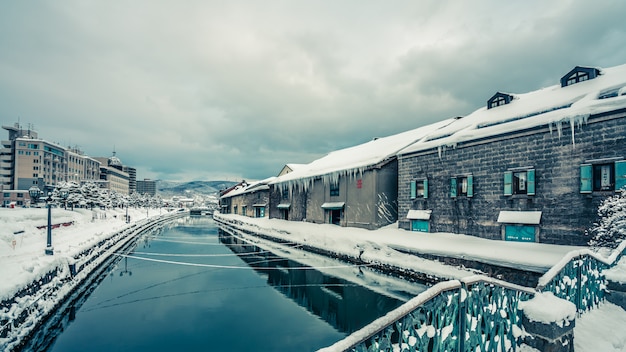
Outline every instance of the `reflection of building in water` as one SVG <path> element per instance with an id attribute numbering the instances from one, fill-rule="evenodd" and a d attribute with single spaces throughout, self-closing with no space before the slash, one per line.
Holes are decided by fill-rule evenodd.
<path id="1" fill-rule="evenodd" d="M 292 260 L 283 258 L 241 240 L 235 237 L 226 235 L 220 229 L 220 240 L 224 243 L 243 260 L 263 276 L 267 277 L 267 282 L 283 294 L 323 319 L 337 329 L 346 333 L 354 332 L 403 303 L 401 300 L 383 295 L 343 279 L 326 275 L 319 271 Z"/>

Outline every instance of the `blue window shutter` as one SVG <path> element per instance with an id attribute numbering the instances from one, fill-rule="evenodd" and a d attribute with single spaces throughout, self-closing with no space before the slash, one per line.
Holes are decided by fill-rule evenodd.
<path id="1" fill-rule="evenodd" d="M 467 197 L 473 197 L 473 175 L 468 175 L 467 178 Z"/>
<path id="2" fill-rule="evenodd" d="M 410 197 L 411 199 L 415 199 L 416 197 L 416 182 L 414 179 L 410 184 Z"/>
<path id="3" fill-rule="evenodd" d="M 584 164 L 580 166 L 580 193 L 592 193 L 592 182 L 593 168 L 591 164 Z"/>
<path id="4" fill-rule="evenodd" d="M 527 195 L 535 195 L 535 170 L 533 169 L 529 169 L 531 170 L 527 170 Z"/>
<path id="5" fill-rule="evenodd" d="M 457 197 L 457 181 L 456 177 L 451 177 L 450 180 L 450 197 L 453 198 Z"/>
<path id="6" fill-rule="evenodd" d="M 428 179 L 424 179 L 423 181 L 424 187 L 424 197 L 422 198 L 428 198 Z"/>
<path id="7" fill-rule="evenodd" d="M 619 190 L 625 187 L 626 187 L 626 161 L 617 161 L 616 160 L 614 170 L 615 168 L 615 190 Z"/>
<path id="8" fill-rule="evenodd" d="M 511 171 L 508 171 L 504 172 L 504 195 L 508 196 L 512 195 L 512 186 L 513 176 Z"/>

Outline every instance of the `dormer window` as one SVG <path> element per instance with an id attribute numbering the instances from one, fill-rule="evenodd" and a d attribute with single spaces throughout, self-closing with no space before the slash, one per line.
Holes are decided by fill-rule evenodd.
<path id="1" fill-rule="evenodd" d="M 561 78 L 561 86 L 564 87 L 581 82 L 593 79 L 600 75 L 600 69 L 594 68 L 577 66 Z"/>
<path id="2" fill-rule="evenodd" d="M 508 104 L 513 100 L 513 96 L 509 94 L 498 92 L 488 100 L 487 105 L 488 109 L 489 109 L 503 105 Z"/>

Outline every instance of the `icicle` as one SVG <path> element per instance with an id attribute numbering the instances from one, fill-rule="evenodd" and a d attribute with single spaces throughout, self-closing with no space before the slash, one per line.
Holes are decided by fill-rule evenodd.
<path id="1" fill-rule="evenodd" d="M 572 140 L 572 145 L 575 150 L 575 122 L 573 118 L 571 118 L 570 121 L 571 134 Z"/>

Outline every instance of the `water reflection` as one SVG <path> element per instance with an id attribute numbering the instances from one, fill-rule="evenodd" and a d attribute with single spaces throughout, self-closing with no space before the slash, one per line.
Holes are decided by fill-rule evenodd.
<path id="1" fill-rule="evenodd" d="M 260 248 L 224 234 L 218 235 L 218 229 L 209 218 L 184 218 L 151 233 L 144 234 L 128 252 L 119 253 L 114 262 L 93 284 L 85 287 L 59 310 L 56 321 L 43 325 L 25 350 L 64 351 L 198 351 L 217 350 L 240 351 L 312 351 L 331 344 L 390 310 L 421 291 L 424 287 L 373 273 L 370 269 L 356 267 L 327 258 L 319 258 L 292 248 L 287 252 L 274 248 Z"/>
<path id="2" fill-rule="evenodd" d="M 380 275 L 366 268 L 355 266 L 336 260 L 330 267 L 337 268 L 345 267 L 343 278 L 322 272 L 297 260 L 280 256 L 270 251 L 252 244 L 241 238 L 232 235 L 220 230 L 219 240 L 262 276 L 266 278 L 266 282 L 301 306 L 323 319 L 337 329 L 348 334 L 357 330 L 402 304 L 405 301 L 426 289 L 424 285 L 414 284 L 410 285 L 409 292 L 403 291 L 394 286 L 390 292 L 374 291 L 362 285 L 366 270 L 369 275 Z M 293 257 L 304 256 L 308 258 L 316 255 L 300 253 L 292 248 L 290 252 Z M 323 267 L 328 267 L 329 258 L 325 258 Z M 385 280 L 395 280 L 386 276 Z M 369 282 L 377 284 L 379 280 Z M 405 287 L 406 283 L 399 285 Z"/>

